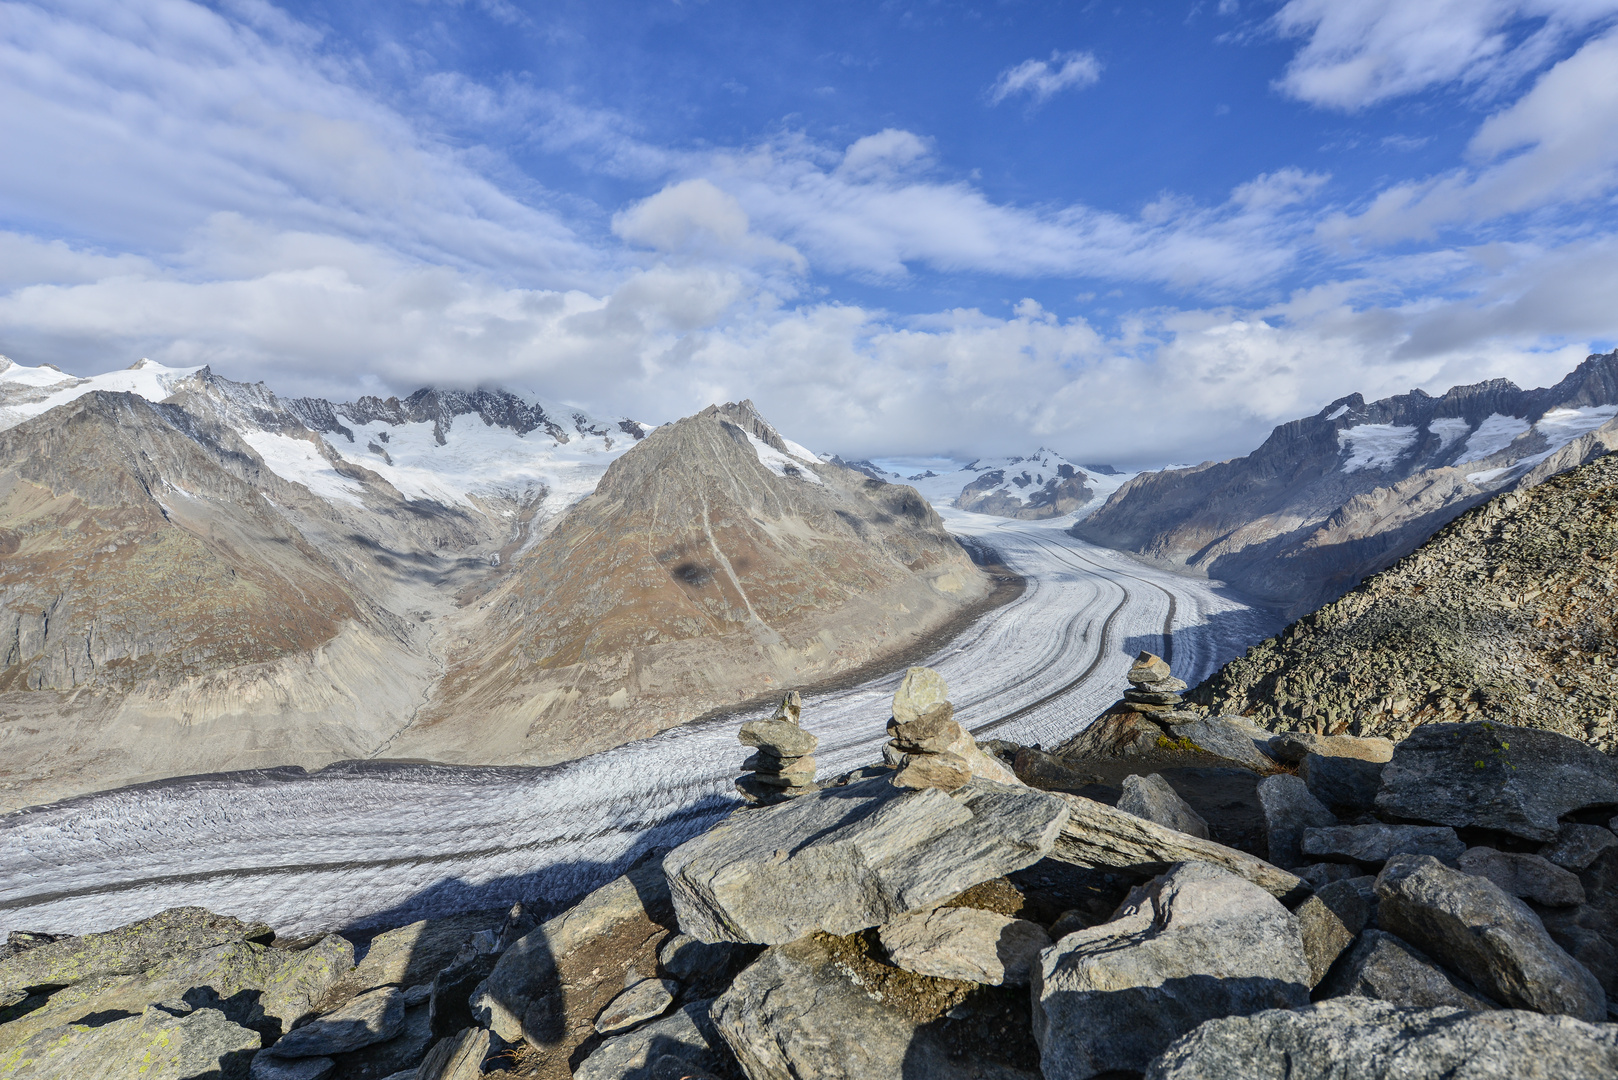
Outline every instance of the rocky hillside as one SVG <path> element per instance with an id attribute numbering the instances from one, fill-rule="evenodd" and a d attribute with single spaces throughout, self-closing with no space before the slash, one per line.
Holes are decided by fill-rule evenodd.
<path id="1" fill-rule="evenodd" d="M 454 761 L 550 763 L 647 735 L 710 710 L 842 674 L 913 645 L 986 598 L 992 586 L 915 490 L 822 462 L 788 442 L 746 402 L 711 408 L 657 430 L 611 465 L 593 495 L 573 508 L 550 535 L 513 567 L 504 585 L 481 601 L 450 657 L 449 675 L 422 717 L 388 750 L 391 755 Z"/>
<path id="2" fill-rule="evenodd" d="M 1403 737 L 1420 724 L 1474 718 L 1554 730 L 1618 754 L 1618 640 L 1618 459 L 1608 456 L 1491 501 L 1463 515 L 1410 555 L 1221 669 L 1189 696 L 1215 710 L 1243 714 L 1271 728 Z"/>
<path id="3" fill-rule="evenodd" d="M 1335 401 L 1314 416 L 1278 426 L 1262 446 L 1242 459 L 1138 475 L 1073 529 L 1075 536 L 1221 579 L 1296 616 L 1337 598 L 1367 575 L 1392 564 L 1457 515 L 1503 491 L 1524 488 L 1618 446 L 1618 352 L 1590 358 L 1554 387 L 1525 391 L 1502 379 L 1456 388 L 1437 398 L 1420 391 L 1368 403 L 1357 394 Z"/>
<path id="4" fill-rule="evenodd" d="M 408 924 L 371 938 L 328 934 L 287 941 L 266 926 L 186 908 L 154 913 L 117 929 L 71 937 L 16 932 L 0 951 L 0 1077 L 21 1079 L 472 1080 L 477 1077 L 603 1080 L 907 1080 L 1074 1080 L 1142 1076 L 1155 1080 L 1437 1080 L 1530 1076 L 1600 1080 L 1618 1076 L 1618 1031 L 1609 997 L 1618 986 L 1618 840 L 1607 820 L 1618 801 L 1618 764 L 1583 744 L 1549 732 L 1478 723 L 1426 727 L 1404 742 L 1296 736 L 1248 743 L 1251 766 L 1182 745 L 1112 758 L 1069 754 L 1029 784 L 1007 775 L 957 725 L 938 674 L 913 668 L 893 700 L 888 760 L 736 812 L 673 850 L 648 852 L 623 876 L 541 920 L 523 906 Z M 801 751 L 814 737 L 790 698 L 777 718 L 743 729 L 748 746 Z M 1251 806 L 1261 824 L 1236 845 L 1222 840 L 1231 805 Z M 1136 684 L 1172 681 L 1146 656 Z"/>

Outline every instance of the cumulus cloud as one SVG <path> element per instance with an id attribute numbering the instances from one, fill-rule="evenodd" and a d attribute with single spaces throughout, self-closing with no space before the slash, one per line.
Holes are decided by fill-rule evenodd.
<path id="1" fill-rule="evenodd" d="M 1010 98 L 1026 94 L 1034 105 L 1040 105 L 1056 94 L 1067 89 L 1081 89 L 1095 84 L 1100 79 L 1102 65 L 1092 53 L 1076 51 L 1053 51 L 1050 60 L 1028 59 L 1002 72 L 989 89 L 989 98 L 992 104 L 998 104 Z"/>
<path id="2" fill-rule="evenodd" d="M 1438 85 L 1499 87 L 1542 65 L 1567 38 L 1618 15 L 1618 0 L 1385 0 L 1289 0 L 1273 18 L 1273 26 L 1282 36 L 1307 39 L 1276 84 L 1286 93 L 1313 104 L 1351 111 Z M 1524 28 L 1523 20 L 1535 21 L 1532 28 Z"/>
<path id="3" fill-rule="evenodd" d="M 666 254 L 681 253 L 734 258 L 749 261 L 761 259 L 784 262 L 800 272 L 807 267 L 802 255 L 790 246 L 752 231 L 747 213 L 736 198 L 706 179 L 698 178 L 675 183 L 613 216 L 613 231 L 627 241 L 656 249 Z"/>

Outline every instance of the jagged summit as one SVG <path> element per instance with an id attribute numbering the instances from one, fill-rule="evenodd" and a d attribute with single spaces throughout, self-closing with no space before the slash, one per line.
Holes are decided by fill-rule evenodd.
<path id="1" fill-rule="evenodd" d="M 1297 614 L 1339 596 L 1364 576 L 1388 565 L 1454 517 L 1500 491 L 1535 483 L 1618 444 L 1618 356 L 1618 352 L 1591 356 L 1553 387 L 1524 391 L 1503 378 L 1457 387 L 1437 397 L 1419 390 L 1371 402 L 1349 394 L 1312 416 L 1277 426 L 1261 446 L 1244 458 L 1139 475 L 1073 529 L 1078 537 L 1208 574 Z"/>

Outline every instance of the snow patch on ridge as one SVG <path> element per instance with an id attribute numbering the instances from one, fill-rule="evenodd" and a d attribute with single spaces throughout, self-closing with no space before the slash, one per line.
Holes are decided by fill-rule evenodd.
<path id="1" fill-rule="evenodd" d="M 1440 445 L 1438 449 L 1441 451 L 1468 434 L 1471 430 L 1470 425 L 1464 418 L 1454 417 L 1446 417 L 1433 419 L 1428 425 L 1429 431 L 1440 437 Z"/>
<path id="2" fill-rule="evenodd" d="M 364 490 L 359 484 L 337 472 L 311 442 L 264 431 L 240 432 L 241 438 L 258 453 L 268 468 L 282 478 L 301 485 L 319 497 L 356 506 L 364 506 L 359 497 Z"/>
<path id="3" fill-rule="evenodd" d="M 95 391 L 132 393 L 152 402 L 160 402 L 170 396 L 174 384 L 198 371 L 200 367 L 173 369 L 143 358 L 127 369 L 82 378 L 67 374 L 49 365 L 29 368 L 12 363 L 0 370 L 0 431 Z"/>
<path id="4" fill-rule="evenodd" d="M 822 479 L 806 466 L 817 462 L 813 454 L 800 446 L 783 438 L 782 442 L 794 452 L 790 455 L 783 454 L 749 431 L 744 432 L 762 464 L 773 473 L 781 477 L 804 480 L 816 484 L 823 484 Z"/>
<path id="5" fill-rule="evenodd" d="M 1341 467 L 1345 474 L 1371 468 L 1386 468 L 1392 465 L 1415 444 L 1418 437 L 1415 426 L 1379 424 L 1365 424 L 1339 430 L 1337 436 L 1340 447 L 1350 454 Z"/>
<path id="6" fill-rule="evenodd" d="M 1531 425 L 1524 418 L 1507 416 L 1495 412 L 1487 417 L 1470 436 L 1461 456 L 1455 464 L 1459 465 L 1486 458 L 1503 449 L 1520 436 L 1528 431 Z"/>

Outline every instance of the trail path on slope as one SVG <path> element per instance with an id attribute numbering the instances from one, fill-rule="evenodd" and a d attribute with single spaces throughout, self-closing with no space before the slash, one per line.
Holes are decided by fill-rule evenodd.
<path id="1" fill-rule="evenodd" d="M 753 713 L 711 719 L 560 766 L 475 768 L 387 763 L 346 763 L 310 776 L 286 769 L 190 778 L 89 796 L 0 818 L 0 934 L 15 929 L 79 933 L 113 927 L 167 907 L 187 904 L 270 923 L 287 935 L 364 925 L 396 925 L 432 914 L 567 899 L 611 877 L 647 849 L 679 843 L 736 805 L 731 785 L 747 752 L 734 733 Z M 944 510 L 950 530 L 988 545 L 1029 582 L 1022 596 L 978 621 L 925 662 L 946 675 L 958 718 L 980 736 L 1051 746 L 1076 732 L 1119 695 L 1130 659 L 1143 648 L 1171 655 L 1176 674 L 1194 684 L 1223 662 L 1278 628 L 1273 616 L 1212 584 L 1159 571 L 1065 535 L 1066 518 L 1048 522 L 1013 521 Z M 819 773 L 827 777 L 879 759 L 890 697 L 903 672 L 805 700 L 804 725 L 820 736 Z"/>

